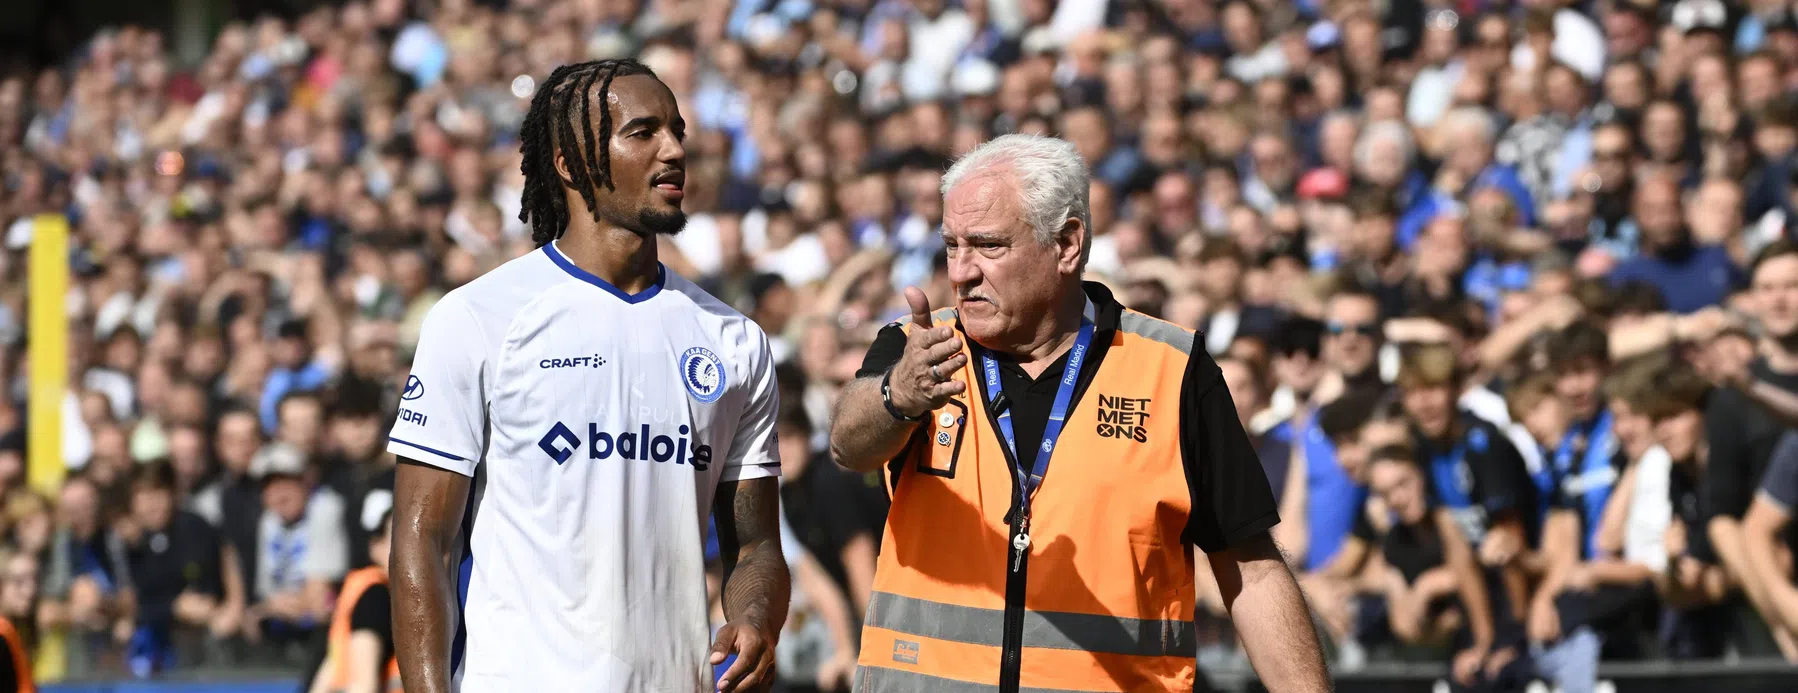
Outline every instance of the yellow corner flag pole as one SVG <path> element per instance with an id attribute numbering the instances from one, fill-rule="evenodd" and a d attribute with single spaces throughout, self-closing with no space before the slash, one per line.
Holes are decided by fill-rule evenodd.
<path id="1" fill-rule="evenodd" d="M 28 340 L 29 382 L 28 479 L 32 488 L 50 498 L 57 497 L 67 468 L 62 456 L 62 414 L 68 383 L 68 358 L 69 226 L 64 216 L 46 213 L 35 218 L 32 229 L 28 271 Z M 66 672 L 66 635 L 59 630 L 41 634 L 34 664 L 34 678 L 39 681 L 59 681 Z"/>

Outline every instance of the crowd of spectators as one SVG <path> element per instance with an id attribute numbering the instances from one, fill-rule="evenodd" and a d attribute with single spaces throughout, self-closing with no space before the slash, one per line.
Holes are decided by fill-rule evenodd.
<path id="1" fill-rule="evenodd" d="M 538 80 L 562 63 L 635 54 L 674 90 L 687 123 L 687 229 L 662 241 L 662 261 L 752 317 L 769 333 L 780 369 L 786 537 L 798 589 L 779 660 L 789 688 L 846 689 L 885 514 L 881 480 L 843 472 L 821 454 L 834 394 L 854 375 L 878 327 L 907 311 L 895 288 L 916 285 L 949 305 L 940 238 L 940 174 L 957 155 L 1000 133 L 1046 133 L 1071 140 L 1093 171 L 1091 278 L 1110 284 L 1129 307 L 1196 329 L 1220 365 L 1283 506 L 1278 530 L 1343 671 L 1375 658 L 1447 662 L 1457 682 L 1506 689 L 1535 674 L 1576 688 L 1600 658 L 1798 657 L 1798 608 L 1789 517 L 1798 498 L 1798 442 L 1781 441 L 1798 416 L 1798 225 L 1798 17 L 1790 0 L 1387 0 L 357 0 L 224 26 L 200 62 L 177 64 L 162 33 L 130 26 L 101 32 L 65 61 L 0 77 L 0 612 L 33 641 L 65 635 L 71 675 L 139 675 L 196 665 L 313 664 L 343 575 L 370 563 L 369 542 L 390 506 L 394 459 L 383 450 L 423 315 L 443 293 L 534 247 L 520 211 L 518 128 Z M 70 477 L 49 497 L 25 486 L 27 248 L 44 213 L 71 221 L 70 379 L 61 449 Z M 1204 663 L 1236 658 L 1215 587 L 1206 578 Z"/>

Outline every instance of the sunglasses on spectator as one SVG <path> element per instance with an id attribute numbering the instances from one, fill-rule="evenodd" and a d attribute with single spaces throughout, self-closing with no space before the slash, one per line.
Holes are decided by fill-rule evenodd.
<path id="1" fill-rule="evenodd" d="M 1369 323 L 1350 324 L 1335 322 L 1331 322 L 1326 325 L 1326 331 L 1332 335 L 1341 335 L 1351 332 L 1368 337 L 1373 337 L 1377 335 L 1379 330 L 1377 325 Z"/>

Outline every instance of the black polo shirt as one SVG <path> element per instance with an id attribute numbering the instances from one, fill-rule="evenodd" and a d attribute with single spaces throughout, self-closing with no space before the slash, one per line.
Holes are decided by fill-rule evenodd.
<path id="1" fill-rule="evenodd" d="M 174 622 L 173 604 L 183 592 L 193 592 L 215 596 L 222 595 L 220 564 L 220 539 L 217 532 L 202 518 L 190 512 L 177 510 L 166 528 L 145 531 L 127 550 L 132 582 L 137 591 L 140 619 L 151 624 L 168 625 Z"/>
<path id="2" fill-rule="evenodd" d="M 1179 421 L 1182 460 L 1193 501 L 1185 539 L 1208 552 L 1234 547 L 1279 523 L 1272 489 L 1254 447 L 1242 427 L 1218 365 L 1202 346 L 1202 337 L 1195 337 L 1182 385 Z M 1066 352 L 1033 379 L 1008 354 L 993 353 L 1000 366 L 1001 385 L 1009 400 L 1020 465 L 1032 468 L 1067 359 Z M 1095 309 L 1095 336 L 1078 378 L 1069 411 L 1077 408 L 1116 336 L 1123 307 L 1103 285 L 1087 281 L 1083 286 Z M 898 322 L 881 328 L 856 377 L 879 377 L 899 361 L 907 339 Z M 976 358 L 982 350 L 974 343 Z"/>

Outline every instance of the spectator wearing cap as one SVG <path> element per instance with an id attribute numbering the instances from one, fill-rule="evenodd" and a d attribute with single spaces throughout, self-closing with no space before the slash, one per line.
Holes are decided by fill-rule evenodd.
<path id="1" fill-rule="evenodd" d="M 1730 7 L 1720 0 L 1679 0 L 1672 8 L 1670 16 L 1671 25 L 1682 33 L 1692 55 L 1715 54 L 1722 53 L 1729 43 L 1731 16 Z"/>
<path id="2" fill-rule="evenodd" d="M 276 645 L 300 645 L 305 652 L 314 638 L 321 635 L 330 616 L 333 585 L 347 573 L 349 553 L 343 502 L 332 489 L 316 486 L 316 471 L 301 451 L 282 442 L 273 442 L 258 451 L 250 467 L 250 475 L 261 484 L 264 510 L 257 524 L 257 554 L 253 573 L 243 573 L 251 578 L 248 607 L 244 620 L 244 636 L 254 643 L 265 638 Z"/>
<path id="3" fill-rule="evenodd" d="M 120 524 L 122 540 L 137 599 L 136 625 L 127 648 L 128 665 L 138 677 L 165 670 L 177 664 L 177 633 L 209 628 L 223 593 L 219 564 L 220 550 L 218 534 L 203 518 L 177 507 L 174 470 L 164 461 L 139 466 L 132 480 L 129 520 Z"/>
<path id="4" fill-rule="evenodd" d="M 1693 238 L 1681 215 L 1682 196 L 1677 184 L 1669 179 L 1657 177 L 1638 182 L 1631 218 L 1640 234 L 1640 247 L 1637 255 L 1624 261 L 1609 275 L 1613 285 L 1635 280 L 1644 281 L 1659 288 L 1674 312 L 1684 314 L 1709 306 L 1721 304 L 1728 295 L 1746 283 L 1741 272 L 1723 247 L 1699 245 Z"/>

